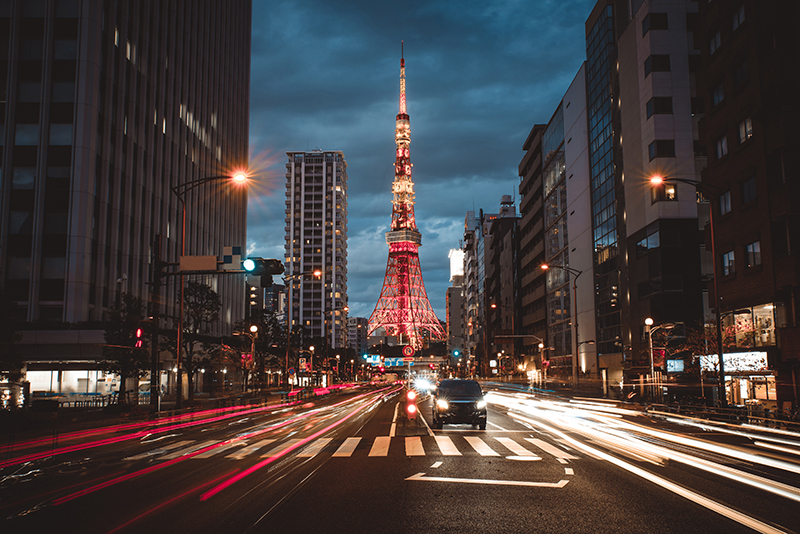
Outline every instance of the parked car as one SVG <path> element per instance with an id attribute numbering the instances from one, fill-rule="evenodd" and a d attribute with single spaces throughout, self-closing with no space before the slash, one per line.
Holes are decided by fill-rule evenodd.
<path id="1" fill-rule="evenodd" d="M 487 409 L 483 391 L 477 381 L 471 380 L 448 379 L 440 381 L 433 393 L 433 409 L 432 418 L 434 428 L 441 429 L 444 424 L 470 424 L 478 427 L 482 430 L 486 430 L 487 418 Z"/>

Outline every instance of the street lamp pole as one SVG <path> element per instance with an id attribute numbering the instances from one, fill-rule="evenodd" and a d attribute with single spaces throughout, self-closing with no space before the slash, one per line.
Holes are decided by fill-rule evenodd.
<path id="1" fill-rule="evenodd" d="M 721 324 L 721 301 L 718 283 L 718 271 L 717 267 L 718 260 L 715 245 L 714 203 L 719 197 L 720 190 L 706 183 L 689 179 L 671 178 L 666 181 L 684 183 L 695 187 L 696 189 L 708 194 L 711 198 L 711 204 L 709 207 L 709 220 L 712 260 L 714 300 L 715 304 L 716 336 L 719 370 L 719 395 L 722 406 L 727 406 L 727 398 L 724 365 L 723 342 Z M 663 184 L 666 179 L 661 176 L 654 176 L 649 179 L 653 186 L 659 186 Z"/>
<path id="2" fill-rule="evenodd" d="M 185 254 L 186 212 L 186 207 L 185 200 L 183 196 L 190 191 L 204 184 L 217 181 L 232 181 L 241 185 L 247 181 L 247 177 L 245 173 L 240 172 L 233 175 L 221 175 L 202 178 L 179 184 L 171 188 L 172 193 L 174 193 L 181 205 L 181 231 L 180 254 L 182 258 Z M 177 370 L 176 385 L 176 409 L 182 408 L 182 368 L 181 363 L 182 337 L 185 293 L 184 292 L 184 276 L 181 274 L 179 278 L 180 289 L 178 317 L 176 361 Z"/>
<path id="3" fill-rule="evenodd" d="M 578 371 L 579 343 L 578 317 L 577 298 L 577 280 L 583 271 L 566 266 L 542 264 L 541 267 L 544 271 L 550 268 L 555 268 L 563 270 L 573 275 L 572 296 L 574 312 L 574 316 L 572 321 L 574 330 L 574 343 L 575 347 L 572 360 L 573 388 L 573 392 L 577 390 L 578 382 Z"/>

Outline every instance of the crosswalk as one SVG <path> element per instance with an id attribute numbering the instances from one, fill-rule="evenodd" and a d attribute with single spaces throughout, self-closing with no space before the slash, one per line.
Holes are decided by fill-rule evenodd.
<path id="1" fill-rule="evenodd" d="M 311 458 L 321 454 L 329 454 L 334 458 L 346 458 L 366 453 L 368 457 L 384 457 L 401 454 L 410 457 L 433 456 L 463 456 L 508 457 L 530 460 L 541 460 L 545 457 L 552 457 L 561 463 L 578 458 L 571 451 L 538 438 L 527 437 L 515 439 L 503 436 L 492 437 L 435 435 L 430 436 L 397 437 L 379 436 L 369 440 L 356 436 L 343 439 L 321 438 L 311 440 L 297 438 L 285 440 L 265 439 L 224 441 L 206 440 L 201 441 L 183 440 L 161 446 L 123 459 L 129 461 L 148 459 L 163 461 L 174 460 L 186 455 L 191 459 L 206 459 L 214 457 L 236 460 L 251 458 L 266 458 L 288 454 L 301 458 Z"/>

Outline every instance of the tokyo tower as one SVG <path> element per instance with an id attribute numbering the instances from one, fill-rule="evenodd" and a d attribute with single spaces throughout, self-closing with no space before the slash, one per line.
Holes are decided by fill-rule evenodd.
<path id="1" fill-rule="evenodd" d="M 396 151 L 395 178 L 392 186 L 393 198 L 391 229 L 386 235 L 389 253 L 384 283 L 379 299 L 369 321 L 369 335 L 379 328 L 384 328 L 388 336 L 396 336 L 401 344 L 408 344 L 417 349 L 423 348 L 423 339 L 444 340 L 446 335 L 431 306 L 425 290 L 419 260 L 418 249 L 421 244 L 421 235 L 415 224 L 414 205 L 415 198 L 412 179 L 412 165 L 410 161 L 410 120 L 406 111 L 405 72 L 404 58 L 401 52 L 399 112 L 396 118 Z"/>

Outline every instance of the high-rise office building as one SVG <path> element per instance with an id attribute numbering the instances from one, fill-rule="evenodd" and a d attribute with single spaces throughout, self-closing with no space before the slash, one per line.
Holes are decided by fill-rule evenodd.
<path id="1" fill-rule="evenodd" d="M 286 198 L 285 277 L 288 281 L 288 309 L 291 328 L 303 327 L 307 337 L 325 338 L 325 346 L 331 349 L 345 347 L 347 343 L 347 234 L 348 187 L 346 162 L 342 151 L 314 150 L 310 152 L 287 152 L 286 177 Z M 312 274 L 316 269 L 322 274 L 318 277 Z"/>
<path id="2" fill-rule="evenodd" d="M 100 356 L 104 333 L 96 327 L 122 292 L 131 292 L 147 301 L 155 235 L 162 235 L 164 261 L 177 261 L 181 251 L 182 204 L 173 189 L 189 182 L 245 170 L 248 162 L 251 2 L 147 0 L 108 2 L 97 0 L 49 1 L 10 0 L 0 3 L 0 165 L 1 169 L 0 281 L 27 324 L 22 343 L 28 358 L 28 378 L 34 381 L 36 372 L 59 372 L 56 384 L 67 384 L 70 372 L 82 373 L 85 391 L 94 391 L 96 362 Z M 186 206 L 185 254 L 221 256 L 223 246 L 242 246 L 246 238 L 247 192 L 221 180 L 207 183 L 181 194 Z M 243 316 L 244 284 L 241 276 L 203 278 L 222 298 L 221 322 L 213 326 L 217 335 L 230 332 L 230 326 Z M 162 315 L 177 316 L 175 277 L 162 290 Z M 66 324 L 95 324 L 94 329 L 63 329 Z"/>

